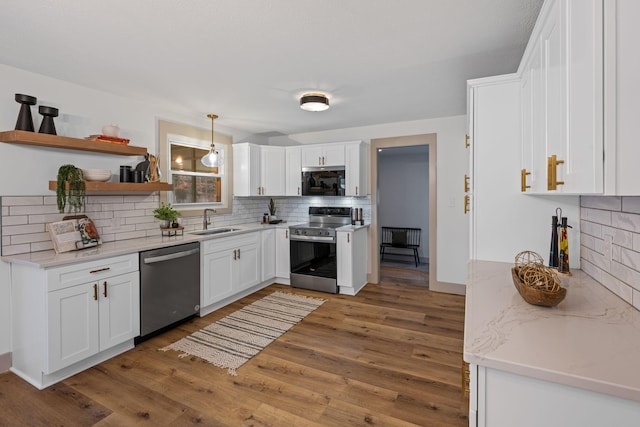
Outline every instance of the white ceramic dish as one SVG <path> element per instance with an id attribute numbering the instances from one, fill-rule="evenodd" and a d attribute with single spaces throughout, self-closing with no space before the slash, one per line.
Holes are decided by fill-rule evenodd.
<path id="1" fill-rule="evenodd" d="M 86 181 L 92 181 L 103 181 L 101 182 L 108 181 L 111 177 L 111 170 L 107 169 L 83 169 L 83 175 Z"/>

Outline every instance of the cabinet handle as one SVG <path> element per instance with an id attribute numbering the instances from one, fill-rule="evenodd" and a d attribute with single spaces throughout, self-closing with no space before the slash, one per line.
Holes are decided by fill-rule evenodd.
<path id="1" fill-rule="evenodd" d="M 288 230 L 285 230 L 285 239 L 288 239 L 289 238 L 288 234 Z"/>
<path id="2" fill-rule="evenodd" d="M 469 177 L 466 173 L 464 176 L 464 192 L 467 193 L 468 193 L 470 189 L 469 184 Z"/>
<path id="3" fill-rule="evenodd" d="M 531 188 L 531 186 L 528 186 L 527 183 L 526 177 L 527 175 L 531 175 L 531 172 L 527 172 L 527 170 L 526 169 L 522 169 L 521 172 L 521 192 L 527 192 L 525 191 L 529 188 Z"/>
<path id="4" fill-rule="evenodd" d="M 99 300 L 98 299 L 98 286 L 99 285 L 95 284 L 93 286 L 94 293 L 94 297 L 93 295 L 95 301 Z"/>
<path id="5" fill-rule="evenodd" d="M 553 155 L 547 159 L 547 171 L 548 183 L 547 190 L 556 190 L 558 185 L 563 185 L 565 181 L 557 181 L 557 165 L 565 162 L 562 160 L 557 160 L 557 155 Z"/>
<path id="6" fill-rule="evenodd" d="M 298 187 L 297 190 L 297 195 L 300 195 L 300 187 Z"/>
<path id="7" fill-rule="evenodd" d="M 350 243 L 350 233 L 347 233 L 347 243 Z"/>
<path id="8" fill-rule="evenodd" d="M 233 260 L 237 260 L 237 250 L 234 250 L 233 253 Z"/>
<path id="9" fill-rule="evenodd" d="M 356 186 L 355 189 L 355 195 L 358 196 L 358 186 Z"/>
<path id="10" fill-rule="evenodd" d="M 89 273 L 91 274 L 101 272 L 110 270 L 110 267 L 106 267 L 102 268 L 90 271 Z"/>
<path id="11" fill-rule="evenodd" d="M 323 155 L 322 160 L 322 164 L 324 167 L 325 163 L 325 158 Z"/>
<path id="12" fill-rule="evenodd" d="M 106 299 L 107 297 L 107 283 L 108 282 L 104 281 L 103 286 L 103 294 Z"/>
<path id="13" fill-rule="evenodd" d="M 461 386 L 463 396 L 469 395 L 470 391 L 470 373 L 469 364 L 463 361 L 462 363 L 462 367 L 461 371 L 462 375 L 462 388 Z"/>
<path id="14" fill-rule="evenodd" d="M 467 214 L 469 211 L 470 213 L 470 209 L 469 202 L 470 204 L 470 199 L 469 195 L 465 195 L 464 198 L 464 214 Z"/>
<path id="15" fill-rule="evenodd" d="M 322 166 L 322 158 L 320 155 L 318 159 L 319 159 L 318 165 L 321 166 Z"/>
<path id="16" fill-rule="evenodd" d="M 469 140 L 470 138 L 468 134 L 466 134 L 465 137 L 465 148 L 469 148 L 470 146 Z"/>
<path id="17" fill-rule="evenodd" d="M 241 253 L 240 249 L 237 249 L 237 259 L 240 259 L 241 255 Z"/>

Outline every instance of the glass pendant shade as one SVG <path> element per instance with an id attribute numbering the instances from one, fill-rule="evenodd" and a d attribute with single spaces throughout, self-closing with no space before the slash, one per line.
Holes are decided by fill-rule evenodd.
<path id="1" fill-rule="evenodd" d="M 214 114 L 208 114 L 207 117 L 211 118 L 212 123 L 211 132 L 211 148 L 208 154 L 202 157 L 201 162 L 204 166 L 209 167 L 218 167 L 219 153 L 215 150 L 214 139 L 214 121 L 218 116 Z"/>

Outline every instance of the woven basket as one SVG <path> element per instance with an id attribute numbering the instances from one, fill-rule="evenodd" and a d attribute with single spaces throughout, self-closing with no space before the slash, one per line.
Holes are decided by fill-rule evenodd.
<path id="1" fill-rule="evenodd" d="M 526 302 L 533 305 L 548 307 L 554 307 L 566 298 L 566 288 L 559 287 L 557 291 L 549 291 L 528 286 L 521 280 L 518 274 L 518 268 L 514 267 L 512 270 L 512 278 L 515 286 L 519 293 Z"/>

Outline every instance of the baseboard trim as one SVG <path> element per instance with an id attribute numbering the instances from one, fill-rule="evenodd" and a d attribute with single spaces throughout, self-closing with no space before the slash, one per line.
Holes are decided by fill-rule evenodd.
<path id="1" fill-rule="evenodd" d="M 4 373 L 9 371 L 11 367 L 11 353 L 9 352 L 0 355 L 0 373 Z"/>
<path id="2" fill-rule="evenodd" d="M 444 282 L 436 282 L 432 283 L 429 283 L 429 290 L 437 292 L 450 293 L 448 294 L 466 295 L 466 286 L 461 284 L 452 283 Z"/>

